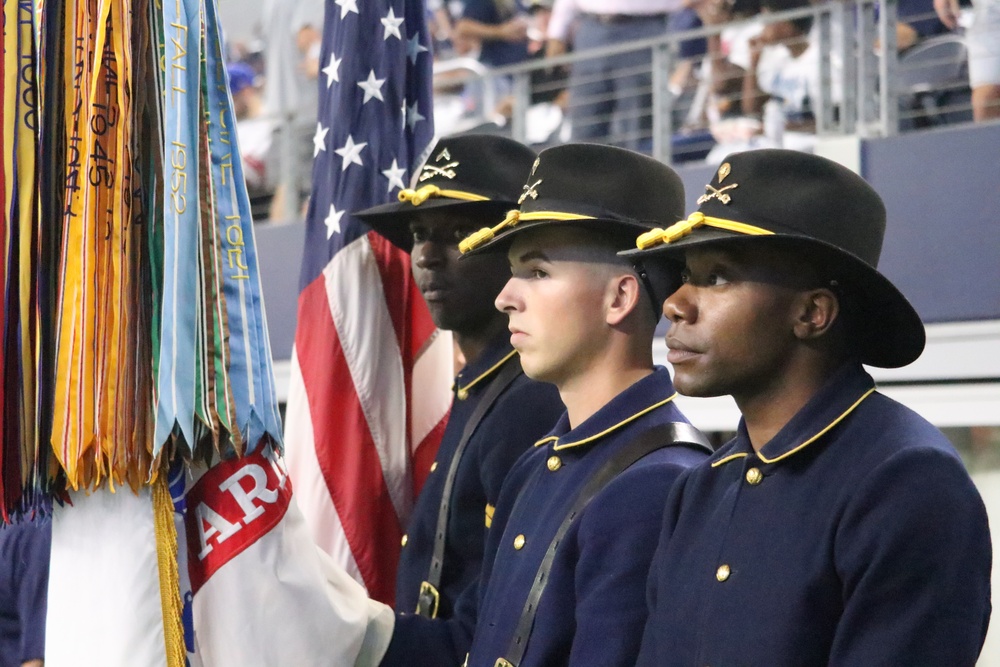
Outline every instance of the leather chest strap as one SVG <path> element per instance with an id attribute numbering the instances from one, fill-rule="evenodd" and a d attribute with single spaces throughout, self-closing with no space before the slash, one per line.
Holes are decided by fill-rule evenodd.
<path id="1" fill-rule="evenodd" d="M 603 465 L 589 480 L 577 497 L 571 509 L 559 527 L 539 567 L 528 595 L 505 658 L 498 658 L 494 667 L 517 667 L 523 657 L 532 630 L 540 599 L 544 591 L 557 550 L 569 528 L 591 499 L 615 477 L 643 457 L 655 451 L 670 446 L 686 446 L 712 453 L 712 448 L 704 434 L 689 424 L 681 422 L 672 422 L 648 430 L 629 443 Z"/>
<path id="2" fill-rule="evenodd" d="M 443 489 L 434 536 L 434 545 L 427 578 L 421 585 L 416 613 L 429 618 L 436 618 L 440 599 L 439 588 L 441 579 L 451 505 L 451 497 L 460 462 L 470 440 L 483 418 L 501 394 L 522 372 L 519 359 L 515 354 L 499 371 L 486 388 L 482 397 L 476 406 L 467 423 L 449 466 Z"/>

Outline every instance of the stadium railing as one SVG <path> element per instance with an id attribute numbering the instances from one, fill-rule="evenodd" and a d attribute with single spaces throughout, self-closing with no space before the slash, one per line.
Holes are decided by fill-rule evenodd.
<path id="1" fill-rule="evenodd" d="M 452 91 L 464 83 L 465 110 L 457 122 L 439 114 L 439 135 L 496 122 L 515 139 L 540 144 L 535 125 L 540 98 L 550 105 L 557 91 L 568 86 L 568 72 L 586 61 L 609 61 L 624 54 L 646 53 L 646 65 L 619 68 L 589 79 L 610 89 L 615 79 L 644 75 L 643 104 L 632 112 L 648 119 L 635 131 L 624 133 L 621 113 L 587 116 L 580 111 L 597 103 L 614 101 L 614 90 L 579 99 L 559 100 L 561 113 L 577 125 L 608 122 L 611 128 L 600 140 L 640 149 L 667 163 L 703 156 L 716 140 L 706 107 L 713 103 L 709 68 L 702 65 L 702 58 L 681 58 L 681 45 L 692 40 L 805 17 L 812 18 L 811 47 L 818 53 L 816 99 L 810 99 L 816 136 L 856 135 L 862 137 L 889 136 L 899 131 L 963 120 L 969 118 L 964 49 L 959 38 L 949 35 L 929 39 L 899 55 L 896 48 L 897 0 L 878 3 L 871 0 L 839 0 L 799 9 L 758 15 L 743 21 L 680 32 L 493 69 L 472 67 L 467 57 L 460 62 L 441 61 L 435 67 L 436 77 L 446 76 Z M 746 117 L 736 126 L 764 131 L 767 120 L 760 117 Z M 549 142 L 563 141 L 573 130 L 552 131 Z M 768 145 L 788 143 L 772 136 Z"/>

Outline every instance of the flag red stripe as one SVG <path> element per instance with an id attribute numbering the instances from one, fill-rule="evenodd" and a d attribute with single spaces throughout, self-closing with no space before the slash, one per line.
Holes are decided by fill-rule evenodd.
<path id="1" fill-rule="evenodd" d="M 385 295 L 385 300 L 395 331 L 399 348 L 403 356 L 403 363 L 408 383 L 414 357 L 407 354 L 409 347 L 407 343 L 410 325 L 407 321 L 407 311 L 411 305 L 409 298 L 409 289 L 412 278 L 409 263 L 409 256 L 394 246 L 378 234 L 370 231 L 368 238 L 382 281 L 382 289 Z"/>
<path id="2" fill-rule="evenodd" d="M 409 255 L 392 245 L 387 239 L 373 231 L 368 233 L 368 240 L 380 275 L 386 306 L 392 322 L 401 356 L 406 401 L 405 408 L 405 420 L 407 437 L 406 448 L 412 444 L 409 442 L 413 415 L 411 402 L 408 398 L 412 396 L 412 374 L 415 355 L 408 343 L 412 330 L 409 320 L 414 319 L 406 316 L 411 307 L 409 286 L 413 282 L 410 267 Z M 401 517 L 405 521 L 409 517 Z M 394 571 L 391 578 L 395 579 Z M 411 480 L 415 479 L 411 473 Z"/>
<path id="3" fill-rule="evenodd" d="M 394 583 L 402 530 L 382 474 L 380 459 L 362 410 L 330 311 L 324 275 L 320 274 L 299 295 L 299 315 L 295 344 L 314 428 L 314 444 L 321 471 L 342 524 L 350 547 L 371 597 L 392 606 L 394 599 Z"/>
<path id="4" fill-rule="evenodd" d="M 435 333 L 436 327 L 410 270 L 410 256 L 394 246 L 387 239 L 371 231 L 368 237 L 381 277 L 386 304 L 395 329 L 400 350 L 403 357 L 404 377 L 407 397 L 412 395 L 412 372 L 417 356 Z M 447 420 L 447 412 L 438 423 L 412 451 L 412 481 L 415 497 L 419 494 L 437 452 Z M 407 401 L 407 424 L 412 423 L 411 404 Z"/>

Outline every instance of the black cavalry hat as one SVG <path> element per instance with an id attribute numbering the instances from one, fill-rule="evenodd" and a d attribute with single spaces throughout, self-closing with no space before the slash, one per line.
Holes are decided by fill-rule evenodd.
<path id="1" fill-rule="evenodd" d="M 414 188 L 402 189 L 397 196 L 399 201 L 373 207 L 354 214 L 399 248 L 411 252 L 413 243 L 408 223 L 421 211 L 447 208 L 448 212 L 474 220 L 488 221 L 502 218 L 506 211 L 515 205 L 525 177 L 537 155 L 533 150 L 511 139 L 495 135 L 473 134 L 440 139 L 421 170 Z"/>
<path id="2" fill-rule="evenodd" d="M 856 325 L 861 362 L 888 369 L 904 366 L 918 358 L 925 346 L 925 331 L 917 312 L 895 286 L 877 270 L 885 230 L 886 212 L 880 196 L 859 176 L 843 166 L 822 157 L 788 150 L 762 149 L 728 155 L 698 201 L 699 210 L 668 228 L 654 230 L 638 237 L 636 249 L 621 254 L 628 257 L 676 256 L 689 247 L 723 243 L 791 243 L 816 255 L 829 274 L 828 278 L 859 310 Z"/>
<path id="3" fill-rule="evenodd" d="M 493 227 L 480 230 L 461 242 L 459 246 L 463 253 L 506 251 L 513 235 L 527 229 L 553 224 L 582 226 L 622 234 L 637 234 L 671 222 L 683 215 L 684 197 L 683 183 L 677 174 L 667 166 L 649 157 L 629 150 L 598 144 L 571 143 L 543 150 L 536 160 L 518 201 L 519 209 L 510 211 L 505 218 Z"/>

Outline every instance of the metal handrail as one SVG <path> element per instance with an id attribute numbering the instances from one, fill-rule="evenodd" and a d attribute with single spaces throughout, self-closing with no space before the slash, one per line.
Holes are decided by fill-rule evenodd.
<path id="1" fill-rule="evenodd" d="M 713 25 L 597 48 L 577 51 L 541 60 L 534 60 L 470 74 L 465 80 L 482 79 L 484 90 L 491 90 L 490 81 L 499 77 L 511 78 L 514 98 L 511 126 L 513 138 L 524 141 L 526 132 L 525 116 L 530 102 L 532 74 L 541 70 L 571 67 L 586 60 L 649 50 L 652 54 L 652 154 L 668 164 L 671 158 L 672 115 L 676 101 L 669 89 L 669 75 L 678 59 L 678 44 L 688 40 L 721 34 L 725 29 L 812 17 L 817 28 L 820 60 L 820 100 L 814 100 L 817 135 L 836 135 L 887 136 L 898 132 L 899 112 L 894 87 L 883 83 L 892 81 L 897 70 L 896 35 L 897 0 L 834 0 L 825 4 L 766 14 L 721 25 Z M 842 98 L 834 104 L 832 92 L 838 83 Z M 831 59 L 835 54 L 840 63 L 839 74 L 832 68 Z M 881 48 L 875 51 L 876 38 Z"/>

